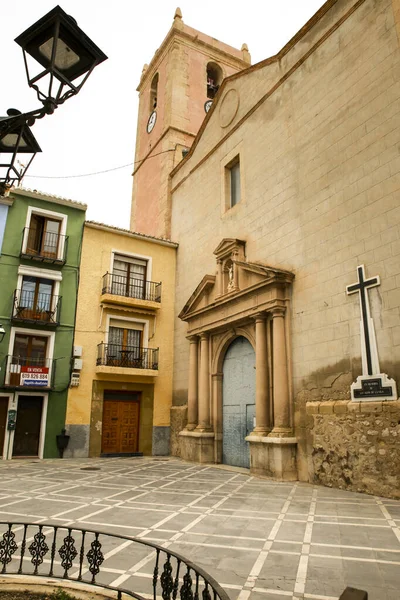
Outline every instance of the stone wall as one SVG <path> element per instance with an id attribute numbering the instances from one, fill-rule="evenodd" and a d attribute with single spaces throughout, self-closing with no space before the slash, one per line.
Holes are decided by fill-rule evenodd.
<path id="1" fill-rule="evenodd" d="M 170 442 L 170 454 L 173 456 L 181 456 L 180 449 L 179 436 L 179 432 L 184 429 L 187 423 L 187 406 L 180 406 L 176 407 L 171 407 L 171 419 Z"/>
<path id="2" fill-rule="evenodd" d="M 400 401 L 363 402 L 340 401 L 308 402 L 306 406 L 307 418 L 307 441 L 309 461 L 310 481 L 323 485 L 395 498 L 400 498 Z"/>

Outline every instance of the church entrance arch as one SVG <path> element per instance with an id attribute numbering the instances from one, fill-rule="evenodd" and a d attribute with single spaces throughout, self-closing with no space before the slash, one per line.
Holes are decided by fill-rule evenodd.
<path id="1" fill-rule="evenodd" d="M 249 444 L 244 439 L 254 429 L 255 405 L 255 353 L 253 347 L 247 339 L 241 336 L 235 339 L 229 346 L 225 355 L 223 363 L 222 408 L 223 435 L 222 450 L 222 462 L 229 465 L 250 468 L 250 459 Z"/>

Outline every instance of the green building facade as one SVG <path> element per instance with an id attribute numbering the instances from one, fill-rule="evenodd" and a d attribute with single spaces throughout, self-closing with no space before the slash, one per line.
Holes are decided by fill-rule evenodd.
<path id="1" fill-rule="evenodd" d="M 69 200 L 20 189 L 0 199 L 0 321 L 6 333 L 0 345 L 0 455 L 5 459 L 24 457 L 50 458 L 59 456 L 57 437 L 64 427 L 68 392 L 73 368 L 79 369 L 79 358 L 75 358 L 73 345 L 80 259 L 86 205 Z"/>

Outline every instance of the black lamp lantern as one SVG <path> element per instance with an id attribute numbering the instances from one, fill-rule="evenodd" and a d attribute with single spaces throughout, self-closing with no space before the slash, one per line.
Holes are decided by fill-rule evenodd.
<path id="1" fill-rule="evenodd" d="M 75 20 L 64 12 L 61 7 L 57 6 L 14 40 L 22 47 L 29 86 L 35 89 L 38 98 L 44 105 L 40 108 L 23 114 L 14 109 L 9 109 L 6 117 L 0 118 L 0 153 L 12 154 L 11 160 L 4 164 L 0 163 L 0 195 L 4 194 L 16 181 L 20 182 L 37 152 L 42 152 L 29 128 L 38 120 L 48 114 L 52 114 L 57 106 L 78 93 L 95 67 L 108 58 L 78 26 Z M 44 69 L 38 74 L 31 77 L 29 73 L 28 55 L 32 56 Z M 32 153 L 29 162 L 18 171 L 14 164 L 18 153 Z M 39 81 L 46 89 L 40 90 L 38 86 Z M 5 177 L 1 174 L 5 171 Z"/>
<path id="2" fill-rule="evenodd" d="M 16 118 L 15 126 L 8 131 L 0 135 L 0 195 L 4 194 L 6 190 L 16 182 L 20 182 L 35 156 L 41 149 L 36 140 L 29 127 L 24 120 L 18 123 L 18 117 L 21 113 L 15 109 L 8 109 L 8 117 L 0 117 L 0 122 L 12 117 Z M 26 157 L 26 164 L 22 165 L 18 168 L 15 164 L 18 154 L 32 155 Z M 1 155 L 6 154 L 10 157 L 6 160 Z"/>
<path id="3" fill-rule="evenodd" d="M 75 20 L 64 12 L 60 6 L 56 7 L 21 34 L 15 40 L 23 49 L 26 70 L 29 86 L 36 90 L 39 99 L 48 109 L 49 114 L 57 106 L 73 95 L 78 93 L 96 65 L 108 58 L 78 26 Z M 27 54 L 33 57 L 44 69 L 37 75 L 30 77 L 27 59 Z M 40 91 L 37 82 L 49 75 L 46 92 Z M 79 77 L 83 78 L 77 83 L 76 81 Z"/>

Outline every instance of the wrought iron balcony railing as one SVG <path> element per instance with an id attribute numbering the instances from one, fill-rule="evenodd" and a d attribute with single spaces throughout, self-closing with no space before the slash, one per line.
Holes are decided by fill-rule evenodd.
<path id="1" fill-rule="evenodd" d="M 98 354 L 96 364 L 99 366 L 107 366 L 131 368 L 147 369 L 158 370 L 158 359 L 159 349 L 135 347 L 133 346 L 125 346 L 114 344 L 106 344 L 102 343 L 97 346 L 98 350 Z"/>
<path id="2" fill-rule="evenodd" d="M 149 281 L 145 281 L 124 276 L 113 274 L 107 272 L 103 277 L 102 294 L 110 294 L 151 301 L 156 302 L 161 302 L 161 283 Z"/>
<path id="3" fill-rule="evenodd" d="M 0 558 L 2 566 L 2 574 L 31 576 L 64 580 L 96 586 L 115 591 L 119 600 L 123 593 L 139 600 L 146 598 L 169 600 L 229 600 L 228 595 L 210 574 L 181 555 L 170 550 L 141 539 L 72 527 L 49 524 L 29 524 L 21 522 L 0 522 L 0 535 L 2 535 Z M 130 570 L 122 586 L 110 584 L 110 574 L 114 574 L 111 579 L 116 579 L 115 569 L 107 567 L 109 549 L 112 557 L 117 552 L 122 564 L 130 564 Z"/>
<path id="4" fill-rule="evenodd" d="M 55 326 L 59 325 L 60 319 L 61 301 L 63 297 L 43 293 L 39 293 L 17 289 L 14 293 L 14 298 L 12 316 L 13 321 L 29 323 L 39 323 L 43 325 L 51 325 Z"/>
<path id="5" fill-rule="evenodd" d="M 32 227 L 26 227 L 23 229 L 22 242 L 20 256 L 25 259 L 62 265 L 66 263 L 66 258 L 68 242 L 68 236 L 60 234 L 42 231 Z"/>
<path id="6" fill-rule="evenodd" d="M 7 355 L 5 358 L 5 366 L 3 371 L 4 377 L 3 385 L 6 387 L 29 389 L 50 389 L 53 387 L 56 365 L 55 359 L 37 358 L 19 355 L 15 356 Z"/>

